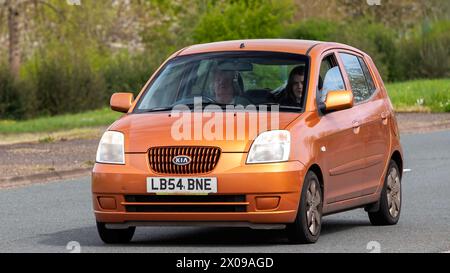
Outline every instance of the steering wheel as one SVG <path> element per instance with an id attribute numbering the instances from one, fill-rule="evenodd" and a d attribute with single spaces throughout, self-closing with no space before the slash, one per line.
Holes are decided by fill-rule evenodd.
<path id="1" fill-rule="evenodd" d="M 216 100 L 208 96 L 204 95 L 202 97 L 202 101 L 208 103 L 217 103 Z"/>

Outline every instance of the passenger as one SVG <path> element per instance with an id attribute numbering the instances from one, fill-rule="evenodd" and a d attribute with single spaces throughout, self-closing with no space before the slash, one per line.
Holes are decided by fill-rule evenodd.
<path id="1" fill-rule="evenodd" d="M 291 70 L 289 77 L 287 85 L 283 94 L 279 100 L 280 105 L 295 106 L 302 106 L 302 99 L 304 91 L 304 84 L 305 70 L 303 66 L 298 66 Z"/>

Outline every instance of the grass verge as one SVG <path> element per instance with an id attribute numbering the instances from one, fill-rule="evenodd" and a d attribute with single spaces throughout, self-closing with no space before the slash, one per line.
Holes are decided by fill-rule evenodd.
<path id="1" fill-rule="evenodd" d="M 120 117 L 122 113 L 115 112 L 106 107 L 98 110 L 88 111 L 82 113 L 72 114 L 68 114 L 50 117 L 41 117 L 39 118 L 21 121 L 9 120 L 0 120 L 0 134 L 3 135 L 30 133 L 40 133 L 61 131 L 93 127 L 106 126 L 110 124 Z"/>
<path id="2" fill-rule="evenodd" d="M 395 83 L 386 84 L 389 96 L 397 112 L 450 112 L 450 79 L 433 79 L 431 80 L 417 80 Z"/>
<path id="3" fill-rule="evenodd" d="M 95 128 L 107 126 L 120 117 L 121 113 L 115 112 L 106 107 L 101 109 L 74 114 L 68 114 L 50 117 L 43 117 L 24 121 L 4 120 L 0 120 L 0 136 L 3 140 L 10 139 L 6 142 L 11 142 L 19 135 L 27 136 L 31 139 L 37 139 L 41 142 L 51 142 L 55 138 L 69 136 L 75 134 L 85 133 L 91 129 L 88 128 Z M 390 98 L 397 112 L 450 112 L 450 79 L 437 79 L 435 80 L 418 80 L 395 83 L 390 83 L 386 85 Z M 46 133 L 60 132 L 58 136 L 50 135 Z M 37 133 L 38 137 L 30 135 Z"/>

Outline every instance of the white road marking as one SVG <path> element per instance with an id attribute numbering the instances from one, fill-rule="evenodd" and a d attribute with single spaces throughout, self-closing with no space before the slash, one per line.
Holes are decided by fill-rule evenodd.
<path id="1" fill-rule="evenodd" d="M 413 171 L 410 169 L 403 169 L 404 174 L 405 173 Z"/>

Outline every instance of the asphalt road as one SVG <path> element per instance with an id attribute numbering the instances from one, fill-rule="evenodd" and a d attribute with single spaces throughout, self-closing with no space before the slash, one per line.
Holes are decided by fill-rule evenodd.
<path id="1" fill-rule="evenodd" d="M 138 228 L 132 242 L 128 245 L 114 246 L 104 245 L 97 235 L 91 203 L 89 178 L 30 186 L 22 188 L 0 190 L 0 252 L 69 252 L 74 249 L 83 252 L 241 252 L 262 253 L 295 252 L 370 252 L 375 249 L 384 252 L 446 252 L 450 250 L 450 131 L 411 135 L 404 135 L 401 140 L 405 151 L 405 168 L 412 170 L 404 174 L 403 185 L 403 201 L 402 214 L 399 222 L 396 226 L 376 227 L 371 225 L 364 210 L 360 209 L 325 217 L 321 236 L 318 242 L 312 245 L 292 245 L 288 244 L 283 232 L 278 230 L 253 230 L 245 228 L 208 228 L 148 227 Z"/>

